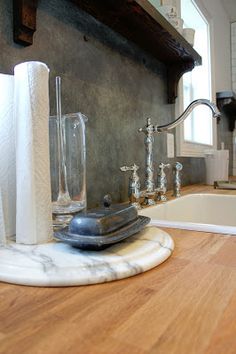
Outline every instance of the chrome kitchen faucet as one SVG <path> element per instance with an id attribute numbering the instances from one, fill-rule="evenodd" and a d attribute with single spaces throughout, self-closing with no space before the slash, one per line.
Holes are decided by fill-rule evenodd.
<path id="1" fill-rule="evenodd" d="M 207 105 L 211 109 L 213 117 L 216 118 L 221 115 L 218 109 L 214 103 L 206 99 L 197 99 L 189 104 L 189 105 L 181 115 L 177 119 L 170 123 L 163 125 L 159 126 L 151 124 L 151 118 L 147 118 L 147 123 L 144 127 L 139 129 L 139 132 L 142 132 L 146 135 L 144 140 L 146 152 L 145 163 L 145 183 L 146 193 L 145 191 L 146 199 L 146 203 L 153 206 L 156 193 L 154 179 L 153 156 L 154 133 L 159 133 L 168 131 L 175 128 L 185 120 L 195 107 L 199 105 Z"/>

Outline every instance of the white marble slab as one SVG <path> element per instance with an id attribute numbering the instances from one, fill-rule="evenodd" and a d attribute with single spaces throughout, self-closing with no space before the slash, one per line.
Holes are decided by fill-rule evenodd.
<path id="1" fill-rule="evenodd" d="M 29 245 L 22 245 L 11 242 L 6 245 L 0 246 L 0 281 L 23 285 L 38 286 L 69 286 L 82 285 L 106 282 L 128 277 L 144 272 L 158 265 L 167 259 L 171 254 L 174 248 L 174 243 L 171 237 L 165 232 L 155 227 L 146 227 L 143 231 L 119 243 L 101 251 L 83 251 L 57 241 L 35 246 Z"/>

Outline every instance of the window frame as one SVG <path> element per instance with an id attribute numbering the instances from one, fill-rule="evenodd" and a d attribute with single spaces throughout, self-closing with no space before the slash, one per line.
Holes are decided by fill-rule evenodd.
<path id="1" fill-rule="evenodd" d="M 205 150 L 212 150 L 216 149 L 217 145 L 217 124 L 216 119 L 212 118 L 213 122 L 212 127 L 212 145 L 208 145 L 200 143 L 192 142 L 184 140 L 184 123 L 180 124 L 176 129 L 176 152 L 177 156 L 190 157 L 205 157 Z M 211 96 L 212 98 L 215 91 L 214 68 L 214 58 L 213 54 L 214 40 L 214 35 L 213 20 L 204 6 L 203 2 L 200 0 L 193 0 L 207 21 L 209 26 L 210 51 L 211 75 Z M 179 82 L 179 96 L 177 100 L 176 99 L 175 112 L 176 116 L 178 116 L 184 111 L 183 104 L 183 79 L 181 78 Z M 198 98 L 204 98 L 203 96 Z"/>

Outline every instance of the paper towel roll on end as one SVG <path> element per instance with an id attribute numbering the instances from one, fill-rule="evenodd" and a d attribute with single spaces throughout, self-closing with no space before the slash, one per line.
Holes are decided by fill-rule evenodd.
<path id="1" fill-rule="evenodd" d="M 35 244 L 46 242 L 52 239 L 52 220 L 51 197 L 50 171 L 49 150 L 49 90 L 48 86 L 49 70 L 45 63 L 38 62 L 26 62 L 16 66 L 14 70 L 15 107 L 16 133 L 16 169 L 17 191 L 16 238 L 16 243 Z"/>
<path id="2" fill-rule="evenodd" d="M 4 218 L 4 225 L 6 238 L 15 235 L 16 229 L 16 177 L 15 146 L 15 126 L 13 117 L 14 105 L 14 78 L 12 75 L 0 74 L 0 93 L 1 91 L 0 100 L 0 182 L 2 206 Z"/>
<path id="3" fill-rule="evenodd" d="M 2 193 L 0 188 L 0 244 L 5 245 L 6 243 L 6 236 L 5 225 L 4 214 L 2 198 Z"/>

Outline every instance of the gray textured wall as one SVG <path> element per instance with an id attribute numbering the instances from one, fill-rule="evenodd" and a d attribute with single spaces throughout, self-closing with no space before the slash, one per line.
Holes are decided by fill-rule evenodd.
<path id="1" fill-rule="evenodd" d="M 86 130 L 87 146 L 87 180 L 88 202 L 89 206 L 94 206 L 101 200 L 103 195 L 108 192 L 112 194 L 114 200 L 119 202 L 127 199 L 128 177 L 119 171 L 119 167 L 124 164 L 130 164 L 134 162 L 140 166 L 140 174 L 143 181 L 144 173 L 144 155 L 143 134 L 136 131 L 145 124 L 146 117 L 153 117 L 153 122 L 161 124 L 174 120 L 174 106 L 166 104 L 166 76 L 165 67 L 127 41 L 86 14 L 79 11 L 73 4 L 66 0 L 40 0 L 37 19 L 37 31 L 34 38 L 34 44 L 29 47 L 24 47 L 14 44 L 12 38 L 12 11 L 11 0 L 0 0 L 0 71 L 4 73 L 12 73 L 14 67 L 17 63 L 28 60 L 37 60 L 44 61 L 50 67 L 50 92 L 51 114 L 55 114 L 55 95 L 54 82 L 56 74 L 61 76 L 63 85 L 63 113 L 82 111 L 89 119 Z M 178 159 L 184 163 L 183 184 L 189 184 L 204 181 L 205 175 L 204 160 L 199 158 L 184 158 Z M 154 158 L 157 166 L 160 161 L 167 162 L 166 153 L 166 136 L 164 134 L 156 136 Z M 168 177 L 170 187 L 172 178 L 170 170 Z M 177 159 L 170 159 L 171 164 Z"/>

